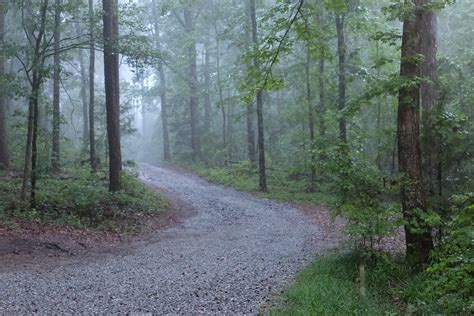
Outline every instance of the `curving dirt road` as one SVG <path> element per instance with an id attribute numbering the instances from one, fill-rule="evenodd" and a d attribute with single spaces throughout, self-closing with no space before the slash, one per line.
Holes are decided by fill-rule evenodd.
<path id="1" fill-rule="evenodd" d="M 191 214 L 180 223 L 156 233 L 150 241 L 135 242 L 131 250 L 120 253 L 105 254 L 93 259 L 78 258 L 50 263 L 46 266 L 0 272 L 0 314 L 51 313 L 135 313 L 152 312 L 160 314 L 255 314 L 275 298 L 301 267 L 327 246 L 322 236 L 321 229 L 305 217 L 301 211 L 288 204 L 267 200 L 209 183 L 191 174 L 178 170 L 141 164 L 142 179 L 176 201 Z"/>

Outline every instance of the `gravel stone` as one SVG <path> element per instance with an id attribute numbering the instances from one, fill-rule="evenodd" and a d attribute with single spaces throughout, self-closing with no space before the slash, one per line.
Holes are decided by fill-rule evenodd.
<path id="1" fill-rule="evenodd" d="M 150 241 L 133 244 L 133 250 L 120 253 L 105 253 L 94 260 L 79 258 L 61 261 L 49 266 L 0 272 L 0 314 L 60 314 L 123 313 L 140 314 L 147 313 L 168 314 L 259 314 L 261 307 L 270 305 L 300 269 L 322 251 L 329 246 L 322 236 L 322 231 L 299 210 L 290 204 L 272 201 L 212 184 L 192 174 L 177 169 L 141 164 L 142 179 L 192 210 L 192 214 L 175 226 L 159 231 Z"/>

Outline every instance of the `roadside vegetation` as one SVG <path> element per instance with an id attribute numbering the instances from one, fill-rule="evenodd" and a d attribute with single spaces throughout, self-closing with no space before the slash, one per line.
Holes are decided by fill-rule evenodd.
<path id="1" fill-rule="evenodd" d="M 70 225 L 79 229 L 84 228 L 111 231 L 122 233 L 132 233 L 139 230 L 139 222 L 146 217 L 158 214 L 168 208 L 168 203 L 163 197 L 139 181 L 132 172 L 122 172 L 122 190 L 115 192 L 108 191 L 107 172 L 102 169 L 95 173 L 90 172 L 88 168 L 81 168 L 71 167 L 63 169 L 60 175 L 52 177 L 45 174 L 38 179 L 38 188 L 35 207 L 33 208 L 18 197 L 21 186 L 21 179 L 13 173 L 0 172 L 0 223 L 7 228 L 14 229 L 17 221 L 32 221 L 38 223 L 60 225 Z"/>
<path id="2" fill-rule="evenodd" d="M 349 238 L 344 245 L 318 258 L 298 275 L 296 282 L 286 290 L 276 306 L 271 308 L 270 313 L 276 315 L 312 315 L 325 314 L 336 315 L 433 314 L 468 314 L 474 312 L 474 249 L 472 245 L 474 209 L 474 196 L 470 194 L 450 198 L 452 219 L 444 224 L 434 212 L 429 220 L 440 231 L 446 232 L 432 256 L 430 263 L 421 270 L 407 261 L 402 252 L 388 252 L 378 246 L 382 238 L 396 234 L 403 222 L 398 214 L 394 188 L 383 189 L 383 183 L 379 184 L 379 177 L 365 168 L 355 166 L 345 175 L 351 177 L 350 185 L 344 185 L 344 177 L 334 178 L 332 184 L 313 192 L 307 190 L 308 183 L 293 179 L 294 175 L 288 172 L 271 170 L 268 174 L 269 192 L 261 193 L 256 185 L 257 173 L 247 161 L 225 167 L 208 167 L 201 165 L 181 165 L 211 181 L 243 191 L 255 193 L 260 196 L 295 203 L 322 205 L 331 208 L 333 216 L 343 216 L 346 220 L 345 232 Z M 325 167 L 330 168 L 331 162 Z"/>

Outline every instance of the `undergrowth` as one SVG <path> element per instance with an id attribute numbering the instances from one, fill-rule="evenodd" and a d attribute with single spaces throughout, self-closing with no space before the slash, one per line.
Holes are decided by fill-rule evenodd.
<path id="1" fill-rule="evenodd" d="M 0 222 L 14 224 L 16 219 L 51 224 L 66 224 L 81 228 L 91 228 L 100 230 L 123 231 L 132 231 L 137 229 L 136 221 L 145 216 L 156 214 L 169 206 L 166 200 L 161 196 L 147 187 L 132 175 L 126 172 L 122 172 L 122 190 L 118 192 L 108 192 L 106 172 L 102 171 L 94 174 L 85 168 L 81 169 L 65 169 L 59 177 L 44 176 L 38 179 L 37 188 L 37 207 L 33 209 L 29 208 L 27 203 L 20 201 L 19 196 L 22 181 L 19 177 L 4 175 L 0 175 Z"/>

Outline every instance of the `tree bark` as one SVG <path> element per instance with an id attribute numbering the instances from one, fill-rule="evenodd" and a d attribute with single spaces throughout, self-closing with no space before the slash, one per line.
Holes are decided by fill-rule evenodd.
<path id="1" fill-rule="evenodd" d="M 118 4 L 117 0 L 103 0 L 103 4 L 104 44 L 104 70 L 105 86 L 106 102 L 107 124 L 107 133 L 109 153 L 109 191 L 117 191 L 121 189 L 121 171 L 122 167 L 120 137 L 120 109 L 119 86 L 119 64 L 118 41 Z"/>
<path id="2" fill-rule="evenodd" d="M 211 88 L 210 65 L 210 48 L 209 39 L 207 35 L 205 42 L 205 46 L 204 59 L 205 60 L 204 67 L 204 90 L 205 88 L 204 95 L 204 132 L 209 133 L 211 129 L 211 97 L 210 92 Z"/>
<path id="3" fill-rule="evenodd" d="M 54 39 L 54 56 L 53 65 L 54 69 L 53 78 L 53 108 L 52 131 L 52 144 L 51 167 L 52 174 L 60 174 L 60 100 L 60 66 L 61 61 L 59 52 L 60 48 L 61 32 L 60 34 L 61 12 L 61 0 L 55 0 Z"/>
<path id="4" fill-rule="evenodd" d="M 310 53 L 309 44 L 308 43 L 307 52 L 307 61 L 305 65 L 306 87 L 306 98 L 308 110 L 308 121 L 310 141 L 310 157 L 311 155 L 310 166 L 311 175 L 310 182 L 310 189 L 314 190 L 315 183 L 316 179 L 316 149 L 315 138 L 314 115 L 314 110 L 312 102 L 311 82 L 310 75 L 310 71 L 311 57 Z"/>
<path id="5" fill-rule="evenodd" d="M 266 175 L 265 156 L 264 128 L 263 123 L 263 93 L 262 89 L 258 88 L 256 94 L 257 121 L 257 125 L 258 137 L 257 141 L 258 149 L 259 180 L 259 187 L 260 191 L 264 192 L 268 190 L 267 187 Z M 257 32 L 256 10 L 255 5 L 255 0 L 250 0 L 250 15 L 252 27 L 252 38 L 254 45 L 258 45 Z M 255 58 L 255 67 L 258 68 L 260 67 L 257 60 Z"/>
<path id="6" fill-rule="evenodd" d="M 403 214 L 405 222 L 405 229 L 407 252 L 407 259 L 417 265 L 428 262 L 430 251 L 434 248 L 430 228 L 422 221 L 421 216 L 426 210 L 426 198 L 423 183 L 422 165 L 420 143 L 420 89 L 419 84 L 410 84 L 401 86 L 399 91 L 398 122 L 398 146 L 399 168 L 404 177 L 401 187 L 401 195 Z M 414 0 L 415 6 L 415 12 L 406 15 L 404 19 L 403 30 L 400 74 L 402 79 L 413 81 L 420 77 L 420 67 L 417 57 L 421 52 L 421 24 L 422 10 L 425 0 Z M 417 223 L 420 227 L 414 228 L 413 222 Z M 406 5 L 413 0 L 405 0 Z"/>
<path id="7" fill-rule="evenodd" d="M 5 97 L 1 91 L 0 94 L 0 170 L 5 170 L 9 168 L 10 160 L 9 156 L 8 143 L 7 130 L 6 126 L 7 118 L 6 120 L 7 112 L 7 102 Z M 0 45 L 3 44 L 5 32 L 5 18 L 7 10 L 5 3 L 0 3 Z M 0 53 L 0 76 L 3 76 L 5 73 L 5 58 L 3 54 L 4 53 Z"/>
<path id="8" fill-rule="evenodd" d="M 89 118 L 89 143 L 90 159 L 91 167 L 93 172 L 97 172 L 98 168 L 98 160 L 96 152 L 95 129 L 95 40 L 93 23 L 94 9 L 94 0 L 88 0 L 89 12 L 89 26 L 90 38 L 89 61 L 89 112 L 88 110 Z"/>
<path id="9" fill-rule="evenodd" d="M 440 111 L 438 99 L 439 95 L 437 87 L 437 62 L 436 58 L 437 50 L 437 19 L 436 15 L 432 10 L 425 8 L 422 13 L 421 42 L 421 54 L 425 57 L 421 63 L 421 76 L 423 79 L 420 85 L 422 117 L 422 130 L 423 138 L 422 149 L 424 160 L 424 169 L 428 194 L 432 196 L 437 193 L 441 195 L 441 177 L 439 145 L 438 141 L 433 133 L 433 116 Z"/>
<path id="10" fill-rule="evenodd" d="M 192 12 L 189 8 L 185 7 L 184 10 L 184 15 L 185 29 L 188 39 L 187 51 L 189 67 L 189 75 L 188 82 L 190 90 L 190 112 L 191 134 L 192 156 L 193 162 L 198 162 L 201 158 L 201 148 L 199 124 L 198 94 L 198 80 L 197 69 L 196 46 L 196 42 L 194 36 L 194 24 Z"/>
<path id="11" fill-rule="evenodd" d="M 40 88 L 43 78 L 42 74 L 44 66 L 44 51 L 41 50 L 44 43 L 44 39 L 46 23 L 46 15 L 49 4 L 49 0 L 44 0 L 41 6 L 40 13 L 39 31 L 36 36 L 33 34 L 34 30 L 26 34 L 28 36 L 34 40 L 34 50 L 30 69 L 31 75 L 31 79 L 30 83 L 31 89 L 29 100 L 27 126 L 27 136 L 25 150 L 21 195 L 21 199 L 25 201 L 27 197 L 28 188 L 28 184 L 30 181 L 30 204 L 33 209 L 35 205 L 36 168 L 36 147 L 38 120 L 38 101 Z"/>
<path id="12" fill-rule="evenodd" d="M 80 70 L 81 84 L 80 95 L 82 103 L 83 125 L 83 146 L 84 150 L 87 150 L 89 142 L 89 118 L 88 109 L 87 88 L 88 82 L 85 63 L 84 58 L 83 50 L 79 48 L 78 55 Z M 81 34 L 80 26 L 78 23 L 77 30 L 78 36 L 82 35 Z"/>
<path id="13" fill-rule="evenodd" d="M 344 30 L 345 15 L 336 13 L 335 19 L 336 23 L 337 37 L 338 64 L 338 74 L 339 82 L 338 89 L 339 93 L 338 100 L 338 107 L 339 115 L 342 115 L 339 119 L 339 136 L 341 141 L 345 143 L 347 142 L 347 132 L 346 121 L 344 116 L 342 112 L 346 105 L 346 65 L 345 58 L 346 50 Z"/>
<path id="14" fill-rule="evenodd" d="M 325 118 L 326 106 L 326 97 L 325 92 L 326 94 L 325 79 L 325 61 L 322 53 L 319 62 L 319 103 L 320 103 L 318 112 L 319 116 L 319 133 L 321 140 L 319 147 L 320 153 L 320 160 L 325 160 L 325 155 L 323 151 L 323 140 L 325 136 L 326 132 Z"/>
<path id="15" fill-rule="evenodd" d="M 167 94 L 166 75 L 164 69 L 162 60 L 160 59 L 157 64 L 157 68 L 160 81 L 160 89 L 159 89 L 161 105 L 161 119 L 162 123 L 163 143 L 163 157 L 165 161 L 170 161 L 171 159 L 168 122 L 167 109 L 168 106 L 167 101 Z M 160 30 L 158 21 L 157 6 L 156 0 L 154 0 L 153 4 L 154 16 L 154 37 L 156 48 L 159 52 L 161 50 L 160 33 L 159 35 Z"/>

